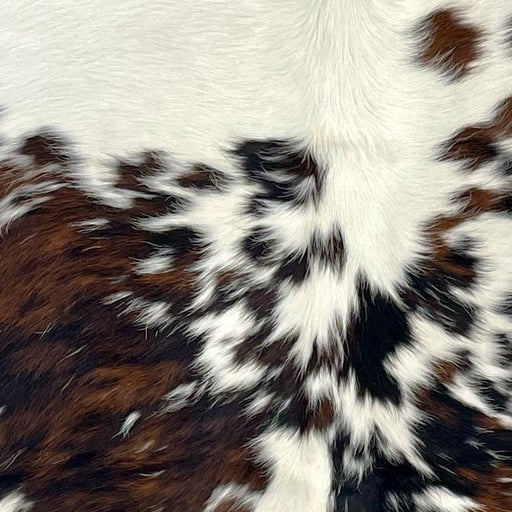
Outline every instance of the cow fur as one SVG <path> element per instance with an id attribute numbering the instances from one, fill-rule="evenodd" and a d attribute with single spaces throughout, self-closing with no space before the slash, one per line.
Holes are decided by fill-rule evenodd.
<path id="1" fill-rule="evenodd" d="M 0 512 L 509 512 L 512 507 L 512 5 L 506 0 L 275 0 L 128 1 L 0 0 L 0 91 L 2 143 L 0 157 Z"/>

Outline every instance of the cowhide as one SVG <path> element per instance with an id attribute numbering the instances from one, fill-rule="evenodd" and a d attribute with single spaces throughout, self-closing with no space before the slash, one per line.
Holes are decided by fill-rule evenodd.
<path id="1" fill-rule="evenodd" d="M 0 0 L 0 388 L 0 512 L 511 512 L 512 506 L 512 4 L 508 0 Z"/>

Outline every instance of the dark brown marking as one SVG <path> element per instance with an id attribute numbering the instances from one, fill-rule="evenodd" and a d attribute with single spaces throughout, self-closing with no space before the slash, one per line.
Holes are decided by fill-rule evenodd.
<path id="1" fill-rule="evenodd" d="M 21 348 L 14 353 L 12 357 L 13 370 L 19 372 L 31 372 L 39 376 L 47 372 L 55 374 L 67 373 L 76 363 L 76 356 L 73 356 L 69 346 L 63 343 L 39 343 L 35 342 L 26 347 Z"/>
<path id="2" fill-rule="evenodd" d="M 138 275 L 130 277 L 129 282 L 130 286 L 138 293 L 149 299 L 160 300 L 169 297 L 176 301 L 182 301 L 186 299 L 188 304 L 198 290 L 198 280 L 199 272 L 193 267 L 200 259 L 200 255 L 196 253 L 189 253 L 172 261 L 172 269 L 166 272 L 155 273 Z"/>
<path id="3" fill-rule="evenodd" d="M 421 23 L 420 31 L 422 42 L 422 47 L 419 57 L 421 62 L 430 67 L 435 68 L 448 76 L 453 80 L 461 79 L 469 73 L 481 52 L 480 47 L 482 32 L 477 28 L 465 22 L 457 10 L 446 9 L 435 12 Z"/>
<path id="4" fill-rule="evenodd" d="M 68 164 L 74 159 L 68 143 L 63 137 L 50 131 L 42 131 L 34 135 L 29 136 L 22 142 L 19 149 L 19 153 L 23 155 L 27 155 L 32 157 L 34 162 L 37 166 L 45 166 L 51 164 L 63 165 Z"/>
<path id="5" fill-rule="evenodd" d="M 441 159 L 461 162 L 466 170 L 472 171 L 484 164 L 491 162 L 499 156 L 498 143 L 503 140 L 512 136 L 512 97 L 505 100 L 497 107 L 493 118 L 489 121 L 464 128 L 443 145 L 441 153 Z"/>
<path id="6" fill-rule="evenodd" d="M 209 189 L 221 190 L 223 185 L 225 185 L 227 178 L 224 174 L 213 168 L 204 165 L 196 164 L 190 173 L 179 178 L 176 182 L 181 186 L 186 188 Z"/>
<path id="7" fill-rule="evenodd" d="M 510 485 L 508 479 L 512 478 L 512 466 L 506 452 L 511 450 L 512 440 L 510 433 L 498 419 L 486 415 L 462 404 L 451 397 L 447 388 L 458 372 L 467 372 L 467 353 L 463 352 L 452 360 L 436 364 L 432 370 L 432 381 L 428 389 L 422 389 L 417 395 L 417 405 L 430 419 L 432 426 L 430 430 L 434 435 L 434 442 L 441 441 L 449 453 L 449 457 L 441 455 L 440 462 L 444 465 L 449 464 L 450 472 L 448 478 L 452 478 L 451 473 L 455 475 L 454 484 L 466 490 L 464 494 L 468 493 L 471 498 L 485 509 L 494 512 L 505 512 L 510 507 Z M 469 440 L 486 446 L 490 449 L 499 452 L 504 456 L 494 460 L 484 452 L 482 447 L 473 451 L 469 457 L 463 442 Z M 462 447 L 456 446 L 452 439 L 457 439 L 462 443 Z M 437 468 L 437 478 L 444 468 Z M 427 451 L 433 448 L 427 445 Z"/>
<path id="8" fill-rule="evenodd" d="M 475 128 L 468 128 L 457 134 L 454 138 L 450 140 L 443 155 L 443 159 L 463 162 L 465 169 L 473 170 L 484 164 L 493 161 L 497 155 L 497 150 L 495 147 L 495 140 L 485 128 L 473 127 Z"/>
<path id="9" fill-rule="evenodd" d="M 326 429 L 331 426 L 334 418 L 334 409 L 333 405 L 331 401 L 327 399 L 322 399 L 309 413 L 305 429 L 306 432 L 313 429 L 322 431 Z"/>
<path id="10" fill-rule="evenodd" d="M 441 422 L 446 425 L 451 426 L 456 424 L 456 419 L 453 410 L 448 406 L 436 400 L 429 390 L 421 390 L 417 395 L 417 402 L 422 412 L 426 413 L 430 418 Z"/>
<path id="11" fill-rule="evenodd" d="M 456 284 L 461 287 L 468 287 L 475 281 L 476 277 L 475 263 L 473 258 L 466 252 L 461 249 L 450 246 L 444 238 L 449 230 L 463 220 L 455 216 L 455 218 L 443 218 L 439 219 L 430 225 L 427 230 L 428 241 L 432 251 L 430 258 L 423 266 L 424 272 L 447 276 L 450 280 L 452 284 Z"/>
<path id="12" fill-rule="evenodd" d="M 248 445 L 260 434 L 262 422 L 257 418 L 245 419 L 242 413 L 245 403 L 213 404 L 206 399 L 174 413 L 163 414 L 163 395 L 194 377 L 189 368 L 196 348 L 179 329 L 169 333 L 139 328 L 131 314 L 120 315 L 127 303 L 120 302 L 119 309 L 102 301 L 113 293 L 136 290 L 142 299 L 159 299 L 164 294 L 182 298 L 191 296 L 197 276 L 193 269 L 201 254 L 191 233 L 183 231 L 180 240 L 162 237 L 159 242 L 177 251 L 171 273 L 136 276 L 134 262 L 149 257 L 155 249 L 153 235 L 134 226 L 138 218 L 168 211 L 167 199 L 143 185 L 145 173 L 158 172 L 158 161 L 147 158 L 137 166 L 121 166 L 118 185 L 150 197 L 134 199 L 132 209 L 116 209 L 101 205 L 60 172 L 33 173 L 34 167 L 67 162 L 55 141 L 38 138 L 26 141 L 19 151 L 34 158 L 30 169 L 16 169 L 7 162 L 1 162 L 0 198 L 22 185 L 33 185 L 48 180 L 58 181 L 63 187 L 48 194 L 48 201 L 13 222 L 0 244 L 2 287 L 0 291 L 0 405 L 7 405 L 0 418 L 0 453 L 11 464 L 0 467 L 0 480 L 20 482 L 35 512 L 82 510 L 113 512 L 159 510 L 201 510 L 216 487 L 234 482 L 260 492 L 268 481 L 265 468 L 258 465 Z M 141 414 L 126 436 L 120 430 L 129 413 Z M 80 223 L 100 218 L 108 220 L 105 225 L 88 232 Z"/>
<path id="13" fill-rule="evenodd" d="M 460 477 L 471 482 L 475 486 L 476 490 L 474 500 L 485 510 L 492 512 L 507 512 L 510 508 L 511 490 L 510 481 L 512 478 L 512 466 L 510 457 L 505 457 L 501 460 L 497 460 L 492 466 L 479 467 L 478 470 L 466 468 L 459 468 L 458 473 Z M 491 444 L 494 438 L 509 437 L 506 443 L 509 451 L 512 451 L 512 437 L 509 430 L 498 419 L 479 414 L 477 420 L 478 426 L 485 431 L 486 435 L 491 438 Z"/>

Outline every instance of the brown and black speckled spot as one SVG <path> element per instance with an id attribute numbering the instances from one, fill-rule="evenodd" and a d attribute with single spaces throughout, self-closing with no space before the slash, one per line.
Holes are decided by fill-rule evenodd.
<path id="1" fill-rule="evenodd" d="M 277 375 L 267 388 L 273 395 L 272 405 L 274 410 L 273 423 L 289 430 L 304 434 L 312 430 L 321 431 L 331 426 L 334 418 L 334 407 L 331 401 L 327 398 L 315 403 L 307 398 L 305 382 L 307 375 L 301 374 L 291 363 L 285 363 Z"/>
<path id="2" fill-rule="evenodd" d="M 126 283 L 138 296 L 157 301 L 167 301 L 174 304 L 180 312 L 190 305 L 191 301 L 199 290 L 199 273 L 196 267 L 201 260 L 205 247 L 198 232 L 190 228 L 182 227 L 171 229 L 161 233 L 152 233 L 148 235 L 148 240 L 151 245 L 162 248 L 166 248 L 172 252 L 172 267 L 167 270 L 150 273 L 137 274 L 133 273 L 128 277 Z"/>
<path id="3" fill-rule="evenodd" d="M 139 156 L 136 160 L 118 160 L 116 167 L 116 171 L 117 175 L 116 186 L 125 189 L 143 193 L 148 193 L 147 189 L 142 182 L 144 178 L 166 170 L 166 155 L 157 151 L 146 151 Z"/>
<path id="4" fill-rule="evenodd" d="M 431 259 L 425 264 L 424 268 L 427 273 L 434 273 L 446 280 L 452 286 L 456 286 L 460 288 L 468 288 L 474 284 L 477 276 L 476 267 L 477 260 L 472 254 L 472 244 L 470 240 L 463 240 L 455 244 L 450 245 L 444 240 L 444 236 L 455 222 L 455 219 L 445 218 L 441 218 L 428 226 L 427 231 L 429 238 L 429 242 L 432 249 Z"/>
<path id="5" fill-rule="evenodd" d="M 304 432 L 312 430 L 322 431 L 332 426 L 334 418 L 334 407 L 331 401 L 324 397 L 318 404 L 308 406 L 308 415 L 305 424 Z"/>
<path id="6" fill-rule="evenodd" d="M 187 200 L 160 193 L 159 190 L 149 189 L 144 182 L 144 180 L 154 175 L 160 175 L 164 173 L 172 173 L 173 171 L 166 154 L 156 151 L 146 151 L 140 155 L 136 161 L 128 160 L 121 160 L 117 161 L 114 168 L 116 179 L 116 187 L 135 193 L 131 210 L 132 214 L 136 214 L 142 216 L 157 216 L 169 213 L 176 213 L 186 207 Z"/>
<path id="7" fill-rule="evenodd" d="M 268 342 L 272 333 L 271 322 L 268 317 L 263 327 L 237 347 L 236 358 L 241 364 L 251 361 L 255 361 L 268 368 L 274 373 L 274 377 L 262 386 L 261 390 L 272 395 L 272 400 L 265 409 L 267 415 L 272 417 L 272 421 L 276 424 L 304 434 L 312 430 L 323 431 L 332 425 L 334 418 L 334 406 L 330 399 L 325 397 L 316 402 L 309 399 L 306 392 L 306 380 L 310 375 L 323 369 L 333 369 L 338 360 L 334 350 L 321 352 L 315 342 L 310 364 L 305 372 L 299 372 L 288 358 L 297 339 L 292 336 Z"/>
<path id="8" fill-rule="evenodd" d="M 280 280 L 289 280 L 296 285 L 300 285 L 305 279 L 309 277 L 311 269 L 312 259 L 311 251 L 307 248 L 306 250 L 289 254 L 281 258 L 281 263 L 276 273 L 276 278 Z"/>
<path id="9" fill-rule="evenodd" d="M 469 332 L 478 316 L 478 311 L 475 305 L 463 300 L 452 292 L 454 288 L 469 288 L 477 282 L 479 263 L 471 249 L 471 241 L 467 240 L 454 245 L 447 244 L 446 236 L 454 228 L 469 220 L 489 212 L 512 213 L 512 192 L 505 188 L 501 190 L 471 188 L 453 198 L 452 202 L 460 207 L 455 215 L 441 216 L 433 220 L 425 231 L 427 245 L 431 251 L 428 257 L 414 270 L 410 272 L 408 289 L 404 291 L 403 297 L 409 307 L 437 323 L 450 332 L 465 334 Z M 498 105 L 492 119 L 462 129 L 441 147 L 441 160 L 460 162 L 464 170 L 473 171 L 485 164 L 498 161 L 498 172 L 502 173 L 508 162 L 508 157 L 500 147 L 500 142 L 504 141 L 512 136 L 512 98 L 507 98 Z"/>
<path id="10" fill-rule="evenodd" d="M 510 509 L 510 501 L 512 497 L 510 481 L 512 481 L 512 432 L 497 419 L 482 415 L 478 420 L 478 424 L 491 450 L 496 450 L 501 456 L 491 465 L 474 470 L 463 468 L 459 469 L 458 474 L 474 483 L 476 489 L 474 499 L 483 509 L 493 512 L 505 512 Z"/>
<path id="11" fill-rule="evenodd" d="M 275 373 L 274 378 L 265 384 L 265 390 L 274 397 L 268 408 L 269 414 L 274 414 L 274 422 L 279 425 L 305 434 L 311 430 L 324 430 L 333 424 L 334 412 L 333 405 L 327 397 L 317 403 L 311 402 L 307 396 L 305 382 L 307 376 L 324 369 L 333 370 L 340 361 L 334 351 L 321 352 L 315 343 L 311 363 L 304 373 L 298 372 L 288 358 L 297 340 L 292 336 L 269 342 L 272 331 L 272 318 L 281 281 L 300 286 L 311 274 L 312 265 L 323 267 L 331 267 L 338 272 L 342 268 L 345 260 L 345 252 L 343 239 L 340 228 L 325 236 L 316 233 L 312 236 L 309 244 L 303 250 L 287 253 L 278 253 L 273 239 L 262 229 L 256 229 L 245 239 L 244 250 L 250 259 L 260 264 L 276 265 L 272 281 L 268 286 L 252 289 L 243 295 L 251 312 L 262 322 L 262 327 L 237 348 L 236 357 L 241 364 L 251 361 L 256 361 L 269 368 Z M 223 303 L 229 303 L 240 298 L 230 296 L 229 287 L 222 286 Z"/>
<path id="12" fill-rule="evenodd" d="M 272 260 L 274 240 L 267 233 L 265 229 L 261 228 L 255 228 L 245 239 L 242 246 L 245 253 L 249 259 L 254 261 L 259 264 L 270 264 Z"/>
<path id="13" fill-rule="evenodd" d="M 416 395 L 416 405 L 424 415 L 423 421 L 416 428 L 416 436 L 422 441 L 418 446 L 419 454 L 432 471 L 431 475 L 420 474 L 411 464 L 402 460 L 389 461 L 376 450 L 372 467 L 361 480 L 343 480 L 343 455 L 351 438 L 341 433 L 336 439 L 333 446 L 334 482 L 344 482 L 341 486 L 333 488 L 337 512 L 348 510 L 377 512 L 383 510 L 394 510 L 398 504 L 401 510 L 416 510 L 415 497 L 429 487 L 438 487 L 455 495 L 473 500 L 487 510 L 494 512 L 506 512 L 510 496 L 509 478 L 512 470 L 510 453 L 512 444 L 510 432 L 497 421 L 456 400 L 450 393 L 449 387 L 453 382 L 457 372 L 466 370 L 466 354 L 462 353 L 450 361 L 445 361 L 431 368 L 432 379 L 428 388 L 420 389 Z M 392 503 L 392 507 L 382 508 L 385 503 Z M 498 458 L 492 453 L 500 453 Z M 378 438 L 374 441 L 378 447 Z"/>
<path id="14" fill-rule="evenodd" d="M 430 15 L 421 23 L 419 31 L 421 39 L 421 49 L 419 55 L 419 59 L 423 64 L 438 70 L 453 80 L 459 80 L 468 74 L 481 54 L 480 44 L 483 36 L 481 29 L 466 22 L 458 11 L 451 9 L 443 9 L 435 12 Z"/>
<path id="15" fill-rule="evenodd" d="M 424 233 L 428 254 L 408 275 L 408 285 L 403 289 L 402 296 L 405 303 L 411 311 L 415 311 L 452 333 L 468 334 L 478 317 L 478 308 L 475 303 L 463 299 L 453 291 L 457 289 L 468 289 L 478 283 L 480 263 L 473 250 L 473 241 L 467 238 L 448 243 L 447 236 L 453 229 L 469 220 L 489 212 L 502 213 L 510 213 L 511 192 L 498 190 L 471 188 L 453 198 L 453 203 L 459 205 L 459 211 L 453 215 L 437 217 L 427 226 Z"/>
<path id="16" fill-rule="evenodd" d="M 512 474 L 512 437 L 510 431 L 496 419 L 475 410 L 454 399 L 449 390 L 458 372 L 467 373 L 468 368 L 464 352 L 452 361 L 439 364 L 432 370 L 436 381 L 427 389 L 421 390 L 417 396 L 417 405 L 426 414 L 428 419 L 419 429 L 418 434 L 422 438 L 425 453 L 424 458 L 434 471 L 437 479 L 452 492 L 471 498 L 486 510 L 500 512 L 506 511 L 510 506 L 510 487 L 509 480 Z M 500 457 L 494 458 L 493 453 L 499 453 Z"/>
<path id="17" fill-rule="evenodd" d="M 201 510 L 215 488 L 234 482 L 259 492 L 266 486 L 267 474 L 255 461 L 249 445 L 259 434 L 265 423 L 258 417 L 247 419 L 243 414 L 247 397 L 225 405 L 212 403 L 206 396 L 173 413 L 165 413 L 163 396 L 173 389 L 195 379 L 189 368 L 198 348 L 198 341 L 187 335 L 183 324 L 175 325 L 171 333 L 139 326 L 133 314 L 120 314 L 128 303 L 110 304 L 104 300 L 113 294 L 136 291 L 142 299 L 157 299 L 172 289 L 182 305 L 192 293 L 196 277 L 192 268 L 200 256 L 201 237 L 189 230 L 167 232 L 159 237 L 136 227 L 137 219 L 168 212 L 166 198 L 144 186 L 144 176 L 161 169 L 161 160 L 150 153 L 138 164 L 120 163 L 118 187 L 138 194 L 129 209 L 112 208 L 87 195 L 65 171 L 74 161 L 64 157 L 65 147 L 58 139 L 36 135 L 20 145 L 20 154 L 34 157 L 29 170 L 17 169 L 1 161 L 0 198 L 23 186 L 39 185 L 49 180 L 62 186 L 46 194 L 47 200 L 10 224 L 8 234 L 0 240 L 2 286 L 0 290 L 0 405 L 4 405 L 0 419 L 0 497 L 22 485 L 34 512 L 82 510 L 109 512 L 160 510 Z M 176 260 L 172 272 L 148 277 L 136 275 L 134 263 L 151 255 L 157 246 L 173 250 Z M 41 173 L 28 172 L 55 163 L 60 168 Z M 93 229 L 85 229 L 83 223 L 100 219 L 104 221 Z M 122 429 L 130 415 L 136 419 L 128 433 Z"/>
<path id="18" fill-rule="evenodd" d="M 461 299 L 453 290 L 467 288 L 473 285 L 477 277 L 476 266 L 478 261 L 471 255 L 470 247 L 463 244 L 456 247 L 451 247 L 445 242 L 443 235 L 452 227 L 464 220 L 448 218 L 435 221 L 427 230 L 427 236 L 430 241 L 432 250 L 430 256 L 409 272 L 407 285 L 402 294 L 405 303 L 410 310 L 416 312 L 434 322 L 449 332 L 464 335 L 468 333 L 473 326 L 477 313 L 475 305 Z"/>

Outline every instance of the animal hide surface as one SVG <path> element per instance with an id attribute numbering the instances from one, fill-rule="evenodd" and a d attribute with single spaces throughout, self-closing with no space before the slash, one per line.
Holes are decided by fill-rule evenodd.
<path id="1" fill-rule="evenodd" d="M 512 508 L 512 2 L 503 0 L 0 0 L 0 512 L 510 512 Z"/>

